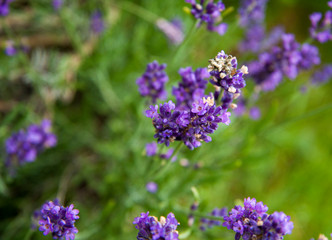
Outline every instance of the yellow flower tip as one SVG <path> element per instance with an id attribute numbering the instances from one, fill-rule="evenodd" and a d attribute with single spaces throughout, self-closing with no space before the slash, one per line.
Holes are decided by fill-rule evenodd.
<path id="1" fill-rule="evenodd" d="M 184 8 L 183 6 L 183 11 L 187 14 L 191 14 L 191 12 L 190 8 L 185 6 Z"/>

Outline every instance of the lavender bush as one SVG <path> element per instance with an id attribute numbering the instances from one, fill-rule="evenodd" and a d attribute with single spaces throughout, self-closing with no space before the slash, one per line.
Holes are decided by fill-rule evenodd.
<path id="1" fill-rule="evenodd" d="M 144 240 L 215 239 L 274 240 L 287 239 L 329 239 L 331 231 L 331 144 L 332 134 L 330 130 L 332 102 L 331 93 L 331 1 L 205 0 L 159 1 L 44 1 L 0 0 L 0 40 L 2 48 L 0 78 L 0 136 L 3 146 L 0 174 L 0 239 L 133 239 Z"/>

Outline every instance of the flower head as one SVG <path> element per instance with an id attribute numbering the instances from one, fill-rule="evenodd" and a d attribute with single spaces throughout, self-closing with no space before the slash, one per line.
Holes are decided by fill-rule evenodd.
<path id="1" fill-rule="evenodd" d="M 75 235 L 78 231 L 74 224 L 79 217 L 78 214 L 79 210 L 75 209 L 73 204 L 67 207 L 61 206 L 58 200 L 50 201 L 45 203 L 41 208 L 34 216 L 39 219 L 39 230 L 43 232 L 44 235 L 51 233 L 53 238 L 56 239 L 75 240 Z"/>
<path id="2" fill-rule="evenodd" d="M 44 149 L 54 147 L 57 142 L 56 136 L 51 132 L 51 122 L 48 120 L 43 120 L 40 125 L 31 125 L 25 130 L 21 130 L 14 134 L 6 140 L 7 163 L 7 167 L 13 165 L 17 160 L 16 164 L 21 165 L 27 162 L 31 162 L 35 160 L 38 153 L 42 152 Z"/>
<path id="3" fill-rule="evenodd" d="M 175 230 L 179 224 L 175 217 L 173 213 L 169 213 L 166 219 L 163 215 L 159 220 L 153 216 L 149 216 L 149 212 L 145 213 L 141 213 L 140 217 L 136 217 L 133 223 L 139 231 L 137 237 L 138 240 L 178 240 L 178 231 Z"/>
<path id="4" fill-rule="evenodd" d="M 261 202 L 257 202 L 255 198 L 248 198 L 244 200 L 244 206 L 237 205 L 224 217 L 224 221 L 222 225 L 235 232 L 235 239 L 239 239 L 242 237 L 244 240 L 249 239 L 267 239 L 278 240 L 283 239 L 283 236 L 292 232 L 293 226 L 293 222 L 290 221 L 290 217 L 286 215 L 282 212 L 275 212 L 271 215 L 267 214 L 268 207 Z"/>
<path id="5" fill-rule="evenodd" d="M 56 11 L 60 10 L 63 4 L 63 0 L 54 0 L 52 1 L 53 9 Z"/>
<path id="6" fill-rule="evenodd" d="M 242 27 L 253 25 L 260 24 L 264 21 L 265 15 L 265 10 L 268 0 L 242 0 L 241 3 L 239 10 L 240 19 L 240 23 Z"/>
<path id="7" fill-rule="evenodd" d="M 325 83 L 332 79 L 332 64 L 329 64 L 322 67 L 322 68 L 313 73 L 312 77 L 311 75 L 311 80 L 312 84 L 316 85 L 320 85 Z"/>
<path id="8" fill-rule="evenodd" d="M 138 78 L 136 82 L 139 88 L 139 91 L 142 96 L 147 96 L 152 98 L 152 103 L 156 103 L 157 99 L 165 100 L 167 96 L 167 93 L 165 89 L 165 84 L 168 80 L 168 77 L 164 70 L 166 68 L 166 64 L 163 64 L 159 65 L 157 61 L 148 64 L 145 72 L 142 76 Z"/>
<path id="9" fill-rule="evenodd" d="M 9 4 L 13 1 L 15 0 L 0 0 L 0 16 L 4 16 L 8 15 L 9 11 Z"/>
<path id="10" fill-rule="evenodd" d="M 218 23 L 221 18 L 221 12 L 225 10 L 225 5 L 221 2 L 223 1 L 219 0 L 216 4 L 211 0 L 206 1 L 204 0 L 200 0 L 200 3 L 197 3 L 196 0 L 186 0 L 186 2 L 192 5 L 191 13 L 195 18 L 199 20 L 197 27 L 198 27 L 204 22 L 208 23 L 207 24 L 207 30 L 216 32 L 221 35 L 224 35 L 227 30 L 227 24 L 223 23 L 216 24 Z M 207 4 L 204 3 L 207 2 Z"/>

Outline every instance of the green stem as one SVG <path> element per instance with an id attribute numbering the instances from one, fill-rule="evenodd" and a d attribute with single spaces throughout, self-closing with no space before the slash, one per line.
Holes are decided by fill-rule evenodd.
<path id="1" fill-rule="evenodd" d="M 153 24 L 160 18 L 159 16 L 149 11 L 142 7 L 131 2 L 126 1 L 121 4 L 116 6 L 124 10 L 141 18 Z"/>
<path id="2" fill-rule="evenodd" d="M 23 240 L 30 240 L 32 235 L 34 231 L 33 229 L 29 228 L 29 229 L 25 236 Z"/>
<path id="3" fill-rule="evenodd" d="M 168 161 L 165 166 L 164 164 L 164 160 L 162 163 L 161 169 L 160 167 L 156 175 L 155 176 L 155 180 L 159 179 L 160 177 L 164 176 L 165 172 L 166 174 L 168 170 L 169 169 L 173 162 L 172 163 L 172 158 L 177 154 L 183 145 L 183 142 L 180 142 L 168 160 Z"/>

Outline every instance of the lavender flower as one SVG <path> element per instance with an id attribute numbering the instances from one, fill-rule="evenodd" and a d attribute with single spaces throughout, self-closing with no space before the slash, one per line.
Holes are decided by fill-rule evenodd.
<path id="1" fill-rule="evenodd" d="M 138 78 L 136 82 L 139 88 L 139 91 L 142 96 L 148 96 L 152 98 L 152 104 L 156 103 L 157 99 L 165 100 L 167 96 L 167 93 L 165 89 L 165 84 L 168 80 L 168 77 L 164 70 L 166 68 L 166 64 L 163 64 L 159 65 L 157 61 L 148 64 L 146 68 L 146 72 L 139 78 Z"/>
<path id="2" fill-rule="evenodd" d="M 146 144 L 146 155 L 150 157 L 151 156 L 152 156 L 156 155 L 157 151 L 157 144 L 154 142 Z"/>
<path id="3" fill-rule="evenodd" d="M 260 109 L 257 107 L 252 107 L 249 111 L 249 115 L 251 119 L 256 120 L 260 119 L 261 115 Z"/>
<path id="4" fill-rule="evenodd" d="M 139 231 L 137 236 L 137 240 L 178 240 L 178 231 L 175 230 L 179 224 L 175 217 L 173 213 L 169 213 L 166 219 L 163 215 L 159 220 L 153 216 L 149 216 L 149 212 L 145 213 L 141 213 L 140 217 L 136 217 L 133 223 Z"/>
<path id="5" fill-rule="evenodd" d="M 264 20 L 265 16 L 265 10 L 268 0 L 242 0 L 240 4 L 239 12 L 240 18 L 240 25 L 244 27 L 247 27 L 251 25 L 261 24 Z"/>
<path id="6" fill-rule="evenodd" d="M 166 35 L 170 42 L 174 45 L 178 45 L 184 40 L 184 36 L 182 23 L 181 20 L 177 19 L 174 19 L 174 20 L 170 22 L 164 19 L 161 18 L 156 21 L 156 26 Z"/>
<path id="7" fill-rule="evenodd" d="M 225 6 L 222 2 L 221 0 L 220 0 L 216 3 L 213 2 L 213 0 L 208 0 L 206 6 L 205 4 L 205 0 L 200 0 L 200 3 L 197 3 L 196 0 L 186 0 L 186 2 L 192 5 L 191 13 L 195 18 L 199 20 L 197 27 L 198 27 L 204 22 L 208 23 L 207 24 L 207 30 L 216 32 L 221 35 L 224 35 L 227 30 L 227 24 L 224 23 L 216 24 L 221 18 L 221 12 L 225 10 Z"/>
<path id="8" fill-rule="evenodd" d="M 92 13 L 91 18 L 91 29 L 93 33 L 97 34 L 97 35 L 102 33 L 103 32 L 105 28 L 104 23 L 102 16 L 102 12 L 100 10 L 96 10 Z"/>
<path id="9" fill-rule="evenodd" d="M 16 164 L 21 165 L 27 162 L 31 162 L 35 160 L 37 156 L 37 154 L 41 152 L 46 148 L 54 147 L 57 141 L 56 137 L 51 131 L 51 122 L 48 120 L 43 120 L 40 125 L 33 125 L 29 126 L 27 130 L 20 130 L 19 132 L 15 133 L 9 138 L 7 139 L 6 144 L 7 160 L 5 165 L 10 166 L 16 162 L 17 160 Z"/>
<path id="10" fill-rule="evenodd" d="M 264 52 L 259 55 L 259 59 L 248 64 L 250 71 L 250 75 L 259 86 L 265 91 L 270 91 L 275 89 L 280 83 L 285 76 L 291 79 L 296 78 L 300 71 L 308 69 L 315 65 L 319 64 L 320 62 L 319 54 L 317 48 L 308 44 L 302 44 L 297 43 L 293 34 L 283 34 L 281 40 L 281 46 L 273 46 L 270 51 Z"/>
<path id="11" fill-rule="evenodd" d="M 215 226 L 220 226 L 222 225 L 221 220 L 217 220 L 209 219 L 208 217 L 206 218 L 201 218 L 200 221 L 200 229 L 201 231 L 205 231 L 207 228 L 211 228 Z M 227 216 L 227 208 L 223 208 L 219 209 L 220 208 L 216 208 L 207 216 L 220 217 L 221 219 L 225 216 Z"/>
<path id="12" fill-rule="evenodd" d="M 330 10 L 325 13 L 324 17 L 323 19 L 323 14 L 319 12 L 312 13 L 310 16 L 311 26 L 309 31 L 312 38 L 320 42 L 320 43 L 324 43 L 328 41 L 332 40 L 332 34 L 331 30 L 332 24 L 332 11 Z M 331 2 L 328 2 L 328 6 L 332 9 L 332 5 Z"/>
<path id="13" fill-rule="evenodd" d="M 222 50 L 214 59 L 209 59 L 210 65 L 208 66 L 208 70 L 212 78 L 210 81 L 216 88 L 217 90 L 215 94 L 215 98 L 218 99 L 222 89 L 224 90 L 222 98 L 222 109 L 226 110 L 230 107 L 237 107 L 234 105 L 232 105 L 232 101 L 240 96 L 241 88 L 245 87 L 246 83 L 243 77 L 246 74 L 248 74 L 248 69 L 246 66 L 242 66 L 241 69 L 237 69 L 237 58 L 230 55 L 225 54 Z"/>
<path id="14" fill-rule="evenodd" d="M 75 239 L 75 235 L 78 231 L 74 225 L 79 216 L 78 217 L 79 210 L 75 209 L 73 204 L 67 207 L 61 206 L 58 200 L 54 200 L 56 201 L 51 201 L 47 202 L 41 207 L 40 211 L 35 214 L 35 217 L 39 218 L 39 230 L 43 232 L 44 235 L 52 234 L 53 239 L 58 239 L 73 240 Z"/>
<path id="15" fill-rule="evenodd" d="M 313 73 L 311 80 L 312 84 L 316 85 L 320 85 L 325 83 L 332 79 L 332 64 L 328 64 L 330 65 L 326 65 L 322 68 Z"/>
<path id="16" fill-rule="evenodd" d="M 56 12 L 57 11 L 61 8 L 63 4 L 63 0 L 53 0 L 52 2 L 53 8 Z"/>
<path id="17" fill-rule="evenodd" d="M 14 0 L 0 0 L 0 16 L 4 16 L 8 15 L 9 11 L 9 4 Z"/>
<path id="18" fill-rule="evenodd" d="M 7 41 L 6 43 L 5 54 L 8 56 L 13 56 L 17 54 L 17 50 L 15 46 L 14 47 L 14 42 L 12 41 Z"/>
<path id="19" fill-rule="evenodd" d="M 244 200 L 244 206 L 237 205 L 224 218 L 223 226 L 235 232 L 235 239 L 238 240 L 242 237 L 244 240 L 253 239 L 267 239 L 278 240 L 283 239 L 283 236 L 292 232 L 293 226 L 293 222 L 290 221 L 290 217 L 281 212 L 275 212 L 271 215 L 267 214 L 268 207 L 261 202 L 256 202 L 255 198 L 252 199 L 248 198 Z"/>
<path id="20" fill-rule="evenodd" d="M 152 193 L 156 193 L 158 189 L 158 185 L 154 182 L 149 182 L 146 184 L 146 188 L 148 192 Z"/>
<path id="21" fill-rule="evenodd" d="M 230 113 L 222 110 L 222 108 L 216 106 L 212 97 L 200 99 L 198 102 L 194 102 L 190 112 L 187 111 L 175 110 L 175 104 L 171 101 L 160 105 L 159 115 L 155 112 L 159 106 L 150 106 L 150 110 L 146 110 L 146 116 L 153 119 L 153 124 L 156 130 L 154 137 L 158 139 L 159 144 L 163 143 L 167 146 L 169 146 L 170 142 L 176 141 L 183 141 L 186 146 L 191 150 L 201 145 L 201 141 L 209 142 L 213 139 L 207 135 L 214 132 L 218 127 L 218 123 L 222 122 L 228 125 L 230 121 L 229 120 Z"/>
<path id="22" fill-rule="evenodd" d="M 191 107 L 194 101 L 197 101 L 205 96 L 204 91 L 205 93 L 206 86 L 208 82 L 206 79 L 210 77 L 210 76 L 206 68 L 198 68 L 194 72 L 190 66 L 186 68 L 181 68 L 179 71 L 180 76 L 182 77 L 182 81 L 178 85 L 178 87 L 173 87 L 172 93 L 176 99 L 176 105 L 177 109 L 190 110 Z"/>

